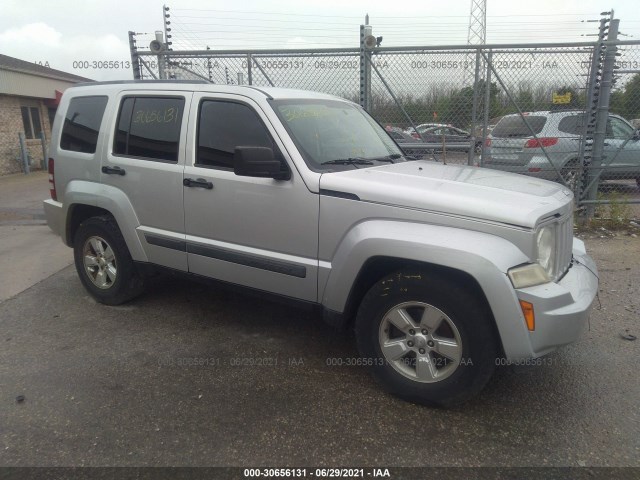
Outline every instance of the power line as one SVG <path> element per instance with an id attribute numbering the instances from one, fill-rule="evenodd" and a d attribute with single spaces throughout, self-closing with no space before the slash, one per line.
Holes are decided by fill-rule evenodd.
<path id="1" fill-rule="evenodd" d="M 182 8 L 178 9 L 172 9 L 172 11 L 195 11 L 206 12 L 229 13 L 242 13 L 249 14 L 272 15 L 292 16 L 313 17 L 342 18 L 354 18 L 361 19 L 362 16 L 329 15 L 321 14 L 309 14 L 289 13 L 273 12 L 259 11 L 237 10 L 201 9 L 195 9 Z M 512 14 L 508 15 L 487 15 L 488 18 L 499 17 L 549 17 L 549 14 Z M 554 13 L 553 16 L 576 16 L 591 17 L 598 16 L 598 13 L 566 13 L 564 14 Z M 421 18 L 414 16 L 389 16 L 384 13 L 383 18 L 408 19 Z M 438 18 L 468 18 L 468 15 L 438 15 Z M 374 12 L 370 17 L 376 17 Z"/>

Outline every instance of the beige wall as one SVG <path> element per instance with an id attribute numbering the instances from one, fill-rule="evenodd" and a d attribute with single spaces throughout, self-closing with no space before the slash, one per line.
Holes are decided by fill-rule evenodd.
<path id="1" fill-rule="evenodd" d="M 20 146 L 18 132 L 24 132 L 20 106 L 35 105 L 39 107 L 42 126 L 48 143 L 51 136 L 51 126 L 49 120 L 48 109 L 41 99 L 4 95 L 0 95 L 0 175 L 22 172 L 20 166 L 14 159 L 20 157 Z M 42 147 L 39 139 L 27 139 L 26 143 L 31 159 L 31 170 L 40 169 L 42 157 Z"/>
<path id="2" fill-rule="evenodd" d="M 63 92 L 76 83 L 68 80 L 64 80 L 47 76 L 40 76 L 29 73 L 19 72 L 4 69 L 0 68 L 0 94 L 41 98 L 55 99 L 57 90 Z"/>

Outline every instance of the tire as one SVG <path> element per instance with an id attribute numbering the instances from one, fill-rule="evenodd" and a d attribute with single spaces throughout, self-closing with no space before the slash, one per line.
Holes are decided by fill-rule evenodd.
<path id="1" fill-rule="evenodd" d="M 144 280 L 137 270 L 129 252 L 125 241 L 113 217 L 109 216 L 102 216 L 89 218 L 80 224 L 74 238 L 74 257 L 76 269 L 83 285 L 95 300 L 101 303 L 109 305 L 119 305 L 141 294 L 144 288 Z"/>
<path id="2" fill-rule="evenodd" d="M 379 280 L 365 295 L 358 310 L 355 326 L 358 349 L 376 380 L 389 392 L 408 401 L 426 405 L 448 407 L 463 403 L 481 391 L 494 373 L 499 347 L 491 316 L 482 302 L 470 291 L 445 278 L 433 278 L 418 270 L 402 270 Z M 383 351 L 382 343 L 388 345 Z"/>

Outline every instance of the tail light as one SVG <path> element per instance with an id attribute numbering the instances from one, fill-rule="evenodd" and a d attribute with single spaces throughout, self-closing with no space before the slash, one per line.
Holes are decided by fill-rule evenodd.
<path id="1" fill-rule="evenodd" d="M 491 138 L 487 138 L 485 141 L 485 146 L 487 147 L 491 147 Z"/>
<path id="2" fill-rule="evenodd" d="M 533 148 L 548 147 L 557 144 L 559 138 L 555 137 L 544 137 L 540 138 L 533 138 L 528 140 L 523 148 Z"/>
<path id="3" fill-rule="evenodd" d="M 54 171 L 54 159 L 49 157 L 48 162 L 48 170 L 50 195 L 52 200 L 57 201 L 57 195 L 55 186 Z"/>

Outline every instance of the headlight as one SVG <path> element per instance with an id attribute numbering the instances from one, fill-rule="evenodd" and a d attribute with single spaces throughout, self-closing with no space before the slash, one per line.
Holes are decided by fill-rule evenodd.
<path id="1" fill-rule="evenodd" d="M 513 268 L 508 271 L 508 275 L 515 289 L 530 287 L 550 282 L 550 278 L 542 267 L 538 263 L 534 263 Z"/>
<path id="2" fill-rule="evenodd" d="M 555 229 L 551 226 L 545 226 L 537 234 L 536 241 L 537 239 L 537 262 L 544 270 L 549 278 L 553 278 L 553 274 L 555 263 Z"/>

